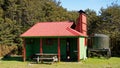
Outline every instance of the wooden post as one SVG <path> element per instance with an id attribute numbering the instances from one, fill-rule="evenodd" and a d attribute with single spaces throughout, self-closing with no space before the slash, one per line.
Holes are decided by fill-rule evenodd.
<path id="1" fill-rule="evenodd" d="M 26 46 L 25 39 L 23 39 L 23 61 L 26 61 Z"/>
<path id="2" fill-rule="evenodd" d="M 42 38 L 40 38 L 40 53 L 43 53 L 42 44 Z"/>
<path id="3" fill-rule="evenodd" d="M 83 41 L 85 41 L 84 45 L 87 46 L 87 38 L 85 36 L 85 40 Z"/>
<path id="4" fill-rule="evenodd" d="M 80 60 L 80 41 L 79 43 L 80 39 L 78 37 L 77 42 L 77 52 L 78 50 L 77 57 L 78 55 L 77 59 L 79 63 Z"/>
<path id="5" fill-rule="evenodd" d="M 58 60 L 60 63 L 60 38 L 58 38 Z"/>

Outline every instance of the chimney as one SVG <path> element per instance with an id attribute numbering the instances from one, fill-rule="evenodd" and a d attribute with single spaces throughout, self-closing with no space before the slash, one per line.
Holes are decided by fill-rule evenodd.
<path id="1" fill-rule="evenodd" d="M 80 32 L 84 35 L 87 35 L 87 26 L 86 13 L 82 10 L 80 10 L 79 13 L 79 17 L 77 19 L 77 23 L 75 29 L 76 30 L 79 32 Z"/>

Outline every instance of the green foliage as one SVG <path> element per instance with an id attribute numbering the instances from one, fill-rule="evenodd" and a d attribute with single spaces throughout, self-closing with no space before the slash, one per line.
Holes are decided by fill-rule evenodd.
<path id="1" fill-rule="evenodd" d="M 79 14 L 78 15 L 77 11 L 68 11 L 60 5 L 60 1 L 52 0 L 0 0 L 0 45 L 17 45 L 21 50 L 22 40 L 19 36 L 28 29 L 32 26 L 37 22 L 45 22 L 50 21 L 48 22 L 57 21 L 72 21 L 76 23 L 76 20 Z M 120 31 L 120 6 L 116 4 L 114 4 L 112 5 L 107 7 L 106 9 L 102 8 L 100 11 L 100 15 L 97 15 L 95 11 L 90 9 L 86 9 L 85 11 L 87 15 L 88 23 L 88 34 L 97 33 L 103 33 L 109 35 L 112 39 L 117 38 L 117 40 L 119 40 L 120 34 L 119 29 Z M 20 50 L 19 52 L 21 52 Z"/>
<path id="2" fill-rule="evenodd" d="M 54 0 L 0 0 L 0 7 L 1 5 L 0 10 L 0 42 L 1 46 L 6 45 L 11 45 L 9 46 L 16 45 L 20 48 L 17 48 L 21 50 L 22 40 L 20 37 L 20 35 L 28 29 L 37 22 L 55 21 L 64 21 L 69 20 L 68 17 L 68 13 L 66 9 L 64 9 L 61 5 L 60 7 L 60 2 L 58 2 Z M 23 51 L 19 51 L 17 52 L 21 52 Z"/>
<path id="3" fill-rule="evenodd" d="M 18 25 L 14 22 L 7 18 L 4 19 L 1 19 L 0 24 L 0 44 L 7 45 L 16 45 L 20 44 L 20 41 L 19 43 L 15 40 L 18 40 L 19 42 L 18 38 L 17 38 L 19 34 L 20 36 L 20 30 Z"/>
<path id="4" fill-rule="evenodd" d="M 105 34 L 109 36 L 110 38 L 110 47 L 112 52 L 112 56 L 120 56 L 119 54 L 120 54 L 119 50 L 120 46 L 119 41 L 120 43 L 120 5 L 116 4 L 112 4 L 112 5 L 107 7 L 106 9 L 102 8 L 101 7 L 100 14 L 101 15 L 96 15 L 95 11 L 93 11 L 89 9 L 86 10 L 86 12 L 88 15 L 87 14 L 88 18 L 88 34 L 96 33 Z"/>
<path id="5" fill-rule="evenodd" d="M 79 17 L 79 13 L 76 11 L 68 11 L 68 18 L 67 16 L 68 20 L 69 20 L 75 23 L 77 23 L 77 18 Z"/>
<path id="6" fill-rule="evenodd" d="M 106 9 L 102 8 L 101 7 L 100 15 L 97 15 L 95 11 L 93 10 L 88 9 L 84 11 L 87 13 L 88 23 L 88 34 L 97 33 L 101 33 L 109 35 L 110 37 L 114 37 L 119 35 L 120 33 L 119 34 L 120 27 L 119 29 L 120 23 L 120 6 L 116 4 L 114 4 L 112 5 L 107 7 Z"/>
<path id="7" fill-rule="evenodd" d="M 91 33 L 96 33 L 97 29 L 95 28 L 97 28 L 99 24 L 98 25 L 99 21 L 100 23 L 99 18 L 94 10 L 86 9 L 85 11 L 87 15 L 87 19 L 88 29 L 87 27 L 88 31 L 88 35 L 93 34 Z"/>
<path id="8" fill-rule="evenodd" d="M 6 45 L 0 45 L 0 57 L 3 56 L 10 56 L 12 54 L 16 54 L 18 51 L 18 47 L 15 45 L 10 46 Z"/>
<path id="9" fill-rule="evenodd" d="M 99 33 L 103 33 L 109 35 L 111 39 L 111 46 L 110 44 L 111 48 L 110 46 L 113 56 L 120 56 L 119 47 L 120 49 L 120 43 L 119 45 L 120 39 L 120 5 L 114 4 L 110 5 L 112 6 L 107 7 L 107 9 L 103 9 L 102 7 L 101 12 L 100 18 L 101 20 L 101 24 L 98 28 L 98 29 L 102 28 L 101 29 L 99 32 Z"/>
<path id="10" fill-rule="evenodd" d="M 110 35 L 110 37 L 112 37 L 119 36 L 120 32 L 119 34 L 120 27 L 119 29 L 120 25 L 120 6 L 116 4 L 112 4 L 114 5 L 110 6 L 106 9 L 101 9 L 101 13 L 100 18 L 102 22 L 101 25 L 102 26 L 105 28 L 102 28 L 103 31 L 102 32 L 103 32 Z M 101 31 L 99 31 L 100 32 L 101 34 Z M 106 27 L 104 27 L 104 26 L 105 26 Z M 109 32 L 106 32 L 107 31 Z M 115 35 L 116 34 L 118 35 Z"/>

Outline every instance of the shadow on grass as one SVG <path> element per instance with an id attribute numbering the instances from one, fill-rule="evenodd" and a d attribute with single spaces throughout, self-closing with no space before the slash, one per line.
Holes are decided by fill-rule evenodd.
<path id="1" fill-rule="evenodd" d="M 22 57 L 23 56 L 6 56 L 4 57 L 0 60 L 7 61 L 19 61 L 23 62 Z"/>

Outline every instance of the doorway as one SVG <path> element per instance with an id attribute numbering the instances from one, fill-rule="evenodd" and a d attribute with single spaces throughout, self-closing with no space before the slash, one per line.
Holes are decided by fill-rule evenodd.
<path id="1" fill-rule="evenodd" d="M 66 47 L 67 60 L 68 61 L 77 61 L 77 38 L 67 38 Z"/>

